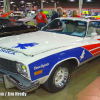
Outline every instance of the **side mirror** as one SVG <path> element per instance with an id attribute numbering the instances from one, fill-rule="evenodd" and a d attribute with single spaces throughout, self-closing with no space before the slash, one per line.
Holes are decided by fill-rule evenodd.
<path id="1" fill-rule="evenodd" d="M 98 33 L 94 32 L 90 35 L 92 35 L 92 38 L 96 36 L 98 35 L 96 34 Z"/>

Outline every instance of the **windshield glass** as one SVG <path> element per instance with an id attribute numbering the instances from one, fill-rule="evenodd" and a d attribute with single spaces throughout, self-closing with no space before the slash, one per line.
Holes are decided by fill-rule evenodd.
<path id="1" fill-rule="evenodd" d="M 84 37 L 86 33 L 87 25 L 87 23 L 82 21 L 78 21 L 68 20 L 64 20 L 56 19 L 49 24 L 42 28 L 42 31 L 55 32 L 56 33 L 69 35 L 74 36 Z"/>

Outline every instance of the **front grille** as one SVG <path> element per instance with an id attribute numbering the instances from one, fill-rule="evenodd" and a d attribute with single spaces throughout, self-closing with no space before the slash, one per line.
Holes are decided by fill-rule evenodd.
<path id="1" fill-rule="evenodd" d="M 16 73 L 17 71 L 16 66 L 16 62 L 14 61 L 9 60 L 1 58 L 0 59 L 0 69 L 4 69 L 4 70 Z"/>

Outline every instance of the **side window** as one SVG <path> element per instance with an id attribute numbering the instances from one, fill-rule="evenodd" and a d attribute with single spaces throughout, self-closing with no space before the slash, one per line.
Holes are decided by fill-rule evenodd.
<path id="1" fill-rule="evenodd" d="M 92 33 L 98 33 L 96 34 L 100 33 L 99 22 L 95 22 L 97 21 L 93 22 L 95 21 L 91 22 L 90 21 L 88 28 L 87 36 L 90 37 L 92 36 Z"/>
<path id="2" fill-rule="evenodd" d="M 100 22 L 96 30 L 97 34 L 100 35 Z"/>
<path id="3" fill-rule="evenodd" d="M 59 20 L 55 20 L 52 22 L 46 27 L 44 29 L 46 28 L 47 30 L 50 29 L 58 29 L 58 30 L 62 28 L 62 24 Z"/>

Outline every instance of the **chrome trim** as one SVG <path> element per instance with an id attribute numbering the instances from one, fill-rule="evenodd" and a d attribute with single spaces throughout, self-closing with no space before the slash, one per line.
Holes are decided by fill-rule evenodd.
<path id="1" fill-rule="evenodd" d="M 23 83 L 15 81 L 14 79 L 10 78 L 10 76 L 6 75 L 3 76 L 9 81 L 16 87 L 22 91 L 29 92 L 33 90 L 34 90 L 39 87 L 39 81 L 32 82 L 30 85 L 26 86 L 23 85 Z"/>
<path id="2" fill-rule="evenodd" d="M 7 72 L 3 70 L 0 70 L 0 82 L 3 83 L 5 88 L 9 88 L 16 87 L 20 90 L 22 91 L 29 92 L 34 90 L 38 88 L 39 86 L 40 85 L 38 80 L 34 81 L 33 82 L 22 76 L 18 74 L 10 73 Z"/>

